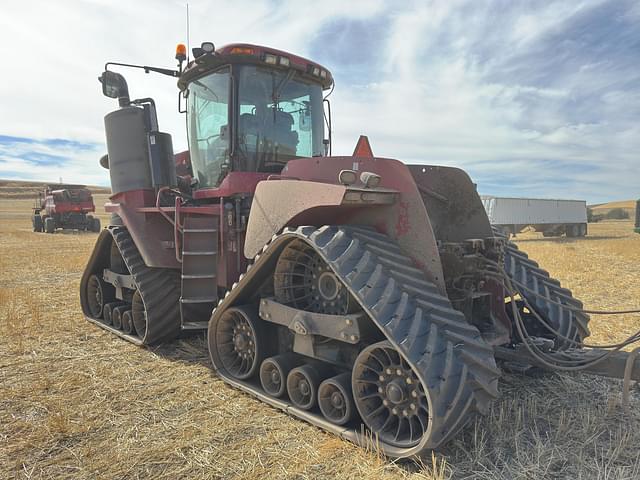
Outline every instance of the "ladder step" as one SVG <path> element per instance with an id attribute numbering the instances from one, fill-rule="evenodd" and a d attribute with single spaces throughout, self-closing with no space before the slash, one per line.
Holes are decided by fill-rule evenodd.
<path id="1" fill-rule="evenodd" d="M 217 302 L 218 298 L 216 297 L 193 297 L 191 298 L 180 298 L 180 302 L 186 304 L 208 303 L 212 303 Z"/>
<path id="2" fill-rule="evenodd" d="M 214 228 L 208 229 L 210 228 L 185 228 L 184 227 L 183 232 L 188 233 L 214 233 L 218 231 L 218 230 Z"/>
<path id="3" fill-rule="evenodd" d="M 190 279 L 211 279 L 216 278 L 216 274 L 183 274 L 181 278 L 189 280 Z"/>
<path id="4" fill-rule="evenodd" d="M 183 251 L 182 254 L 184 256 L 213 256 L 217 255 L 217 251 Z"/>

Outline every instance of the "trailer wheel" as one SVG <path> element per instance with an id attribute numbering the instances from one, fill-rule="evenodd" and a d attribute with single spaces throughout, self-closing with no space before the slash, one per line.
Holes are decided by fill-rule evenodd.
<path id="1" fill-rule="evenodd" d="M 44 229 L 46 233 L 54 233 L 55 231 L 55 219 L 52 217 L 46 217 L 44 223 Z"/>
<path id="2" fill-rule="evenodd" d="M 42 217 L 39 215 L 34 215 L 32 219 L 33 229 L 34 232 L 42 232 L 43 230 L 43 226 Z"/>
<path id="3" fill-rule="evenodd" d="M 568 225 L 564 228 L 566 228 L 566 236 L 570 238 L 574 238 L 580 236 L 581 226 L 579 225 Z"/>
<path id="4" fill-rule="evenodd" d="M 93 223 L 94 217 L 91 215 L 86 215 L 85 219 L 84 228 L 85 231 L 93 231 Z"/>
<path id="5" fill-rule="evenodd" d="M 579 228 L 579 236 L 582 237 L 586 236 L 587 234 L 587 224 L 581 224 Z"/>
<path id="6" fill-rule="evenodd" d="M 96 232 L 100 232 L 101 228 L 101 224 L 99 219 L 94 217 L 92 220 L 91 231 Z"/>

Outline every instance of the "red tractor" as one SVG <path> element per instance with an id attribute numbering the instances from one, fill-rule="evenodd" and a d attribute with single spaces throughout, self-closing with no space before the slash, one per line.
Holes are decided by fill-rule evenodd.
<path id="1" fill-rule="evenodd" d="M 34 232 L 54 233 L 56 229 L 73 229 L 100 232 L 100 221 L 88 213 L 96 211 L 90 190 L 82 185 L 59 184 L 45 186 L 44 191 L 39 193 L 33 209 L 32 225 Z"/>
<path id="2" fill-rule="evenodd" d="M 593 356 L 578 348 L 589 334 L 588 321 L 580 302 L 514 245 L 493 232 L 474 184 L 460 168 L 407 164 L 373 155 L 365 136 L 360 139 L 353 156 L 331 156 L 331 114 L 325 92 L 333 87 L 333 75 L 323 66 L 296 55 L 257 45 L 235 44 L 216 49 L 204 42 L 183 70 L 186 49 L 178 48 L 178 70 L 144 66 L 138 68 L 178 78 L 180 112 L 186 113 L 189 151 L 174 156 L 170 135 L 159 131 L 153 99 L 130 100 L 124 76 L 109 70 L 110 62 L 100 78 L 104 94 L 119 100 L 119 108 L 104 117 L 108 152 L 100 161 L 109 170 L 113 194 L 106 206 L 112 221 L 100 235 L 82 278 L 80 292 L 82 310 L 89 321 L 137 345 L 151 345 L 175 339 L 182 332 L 206 330 L 213 368 L 224 381 L 266 403 L 356 443 L 374 445 L 391 458 L 416 455 L 449 441 L 477 411 L 484 412 L 498 395 L 499 365 L 522 370 L 547 364 L 587 368 Z M 619 361 L 614 365 L 607 374 L 619 375 Z"/>

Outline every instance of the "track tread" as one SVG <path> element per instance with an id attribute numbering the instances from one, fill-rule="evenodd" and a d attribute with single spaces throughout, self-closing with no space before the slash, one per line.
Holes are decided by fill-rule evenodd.
<path id="1" fill-rule="evenodd" d="M 145 336 L 142 340 L 143 345 L 152 345 L 173 339 L 179 334 L 181 325 L 179 305 L 180 291 L 180 275 L 178 270 L 153 268 L 146 265 L 126 228 L 122 227 L 109 227 L 113 240 L 118 248 L 129 271 L 133 277 L 144 304 L 147 317 L 147 330 Z"/>
<path id="2" fill-rule="evenodd" d="M 549 302 L 551 300 L 575 308 L 582 308 L 583 304 L 578 299 L 574 298 L 570 290 L 561 286 L 559 281 L 551 277 L 547 271 L 539 267 L 538 263 L 528 257 L 526 253 L 520 250 L 515 243 L 507 240 L 505 249 L 504 262 L 506 273 L 513 279 L 527 286 L 539 295 L 534 294 L 525 290 L 521 294 L 529 302 L 539 315 L 564 336 L 576 341 L 582 341 L 590 335 L 588 325 L 590 318 L 587 314 L 570 310 Z M 576 346 L 569 342 L 556 337 L 556 348 L 565 349 Z M 495 235 L 505 238 L 503 234 Z"/>
<path id="3" fill-rule="evenodd" d="M 412 263 L 388 237 L 363 227 L 341 226 L 327 226 L 317 229 L 306 227 L 286 230 L 262 250 L 266 257 L 274 244 L 299 238 L 311 245 L 340 278 L 387 338 L 402 354 L 431 392 L 430 400 L 433 413 L 431 431 L 421 444 L 408 450 L 405 455 L 416 455 L 425 450 L 435 448 L 445 442 L 469 421 L 474 411 L 487 412 L 490 401 L 498 396 L 497 388 L 500 371 L 496 366 L 492 348 L 483 341 L 478 330 L 466 322 L 464 315 L 452 307 L 448 299 L 439 293 L 437 287 L 426 280 L 423 273 L 412 268 L 402 268 Z M 245 283 L 241 281 L 238 288 L 232 290 L 213 312 L 211 326 L 224 310 L 232 305 Z M 261 259 L 257 256 L 252 274 L 259 275 Z M 392 255 L 384 254 L 384 244 Z"/>

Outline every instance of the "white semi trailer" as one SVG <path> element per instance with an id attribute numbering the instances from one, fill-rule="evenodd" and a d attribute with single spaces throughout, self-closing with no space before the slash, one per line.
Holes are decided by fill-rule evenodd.
<path id="1" fill-rule="evenodd" d="M 497 197 L 484 195 L 481 197 L 486 211 L 492 224 L 501 229 L 506 235 L 515 235 L 527 227 L 532 227 L 537 231 L 542 232 L 544 236 L 559 236 L 565 233 L 567 237 L 584 237 L 587 233 L 587 213 L 586 200 L 569 200 Z"/>

